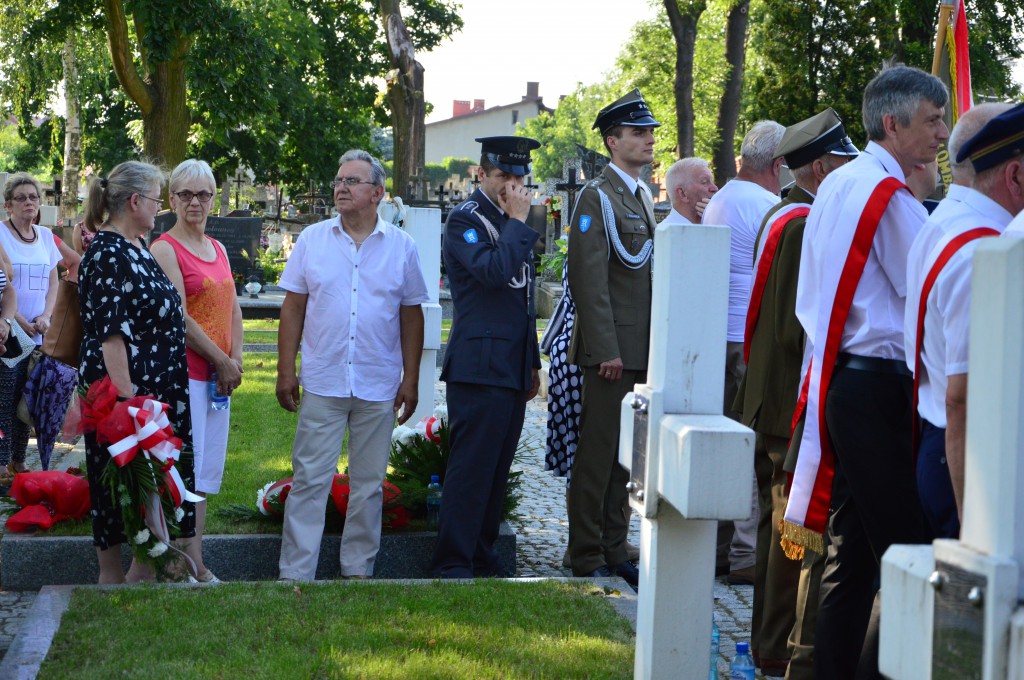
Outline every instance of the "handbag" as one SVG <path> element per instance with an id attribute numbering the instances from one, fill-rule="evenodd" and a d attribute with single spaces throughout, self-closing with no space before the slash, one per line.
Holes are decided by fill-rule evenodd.
<path id="1" fill-rule="evenodd" d="M 73 367 L 78 367 L 80 350 L 83 337 L 83 328 L 80 314 L 78 284 L 60 279 L 53 312 L 51 316 L 51 325 L 44 335 L 41 349 L 43 353 Z"/>
<path id="2" fill-rule="evenodd" d="M 35 348 L 33 340 L 23 329 L 19 323 L 14 322 L 11 327 L 5 346 L 5 351 L 0 357 L 0 361 L 10 368 L 13 368 L 23 361 L 29 358 L 30 354 Z"/>

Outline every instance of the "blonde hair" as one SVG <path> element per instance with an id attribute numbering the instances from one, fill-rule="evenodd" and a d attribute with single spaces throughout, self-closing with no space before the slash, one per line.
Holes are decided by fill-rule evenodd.
<path id="1" fill-rule="evenodd" d="M 91 231 L 98 232 L 105 220 L 122 212 L 132 194 L 142 194 L 155 185 L 163 186 L 164 172 L 152 164 L 140 161 L 127 161 L 116 166 L 109 174 L 107 178 L 97 177 L 90 181 L 85 207 L 85 227 Z"/>

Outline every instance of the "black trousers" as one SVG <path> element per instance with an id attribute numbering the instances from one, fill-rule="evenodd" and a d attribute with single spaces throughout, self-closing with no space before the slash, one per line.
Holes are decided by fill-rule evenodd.
<path id="1" fill-rule="evenodd" d="M 498 536 L 509 473 L 522 430 L 526 407 L 525 392 L 511 389 L 465 383 L 449 382 L 447 386 L 450 455 L 444 479 L 438 538 L 432 569 L 433 575 L 448 578 L 471 578 L 475 576 L 512 575 L 503 573 L 493 546 Z"/>
<path id="2" fill-rule="evenodd" d="M 829 546 L 821 584 L 814 657 L 815 677 L 833 680 L 858 677 L 877 677 L 877 625 L 869 626 L 879 587 L 881 558 L 890 545 L 924 543 L 928 536 L 918 495 L 911 453 L 912 380 L 906 376 L 837 366 L 828 390 L 825 412 L 835 456 L 835 471 L 828 531 Z"/>
<path id="3" fill-rule="evenodd" d="M 946 429 L 937 427 L 926 420 L 922 420 L 916 472 L 918 486 L 924 512 L 931 530 L 935 537 L 955 539 L 959 537 L 960 525 L 956 502 L 946 457 L 945 437 Z"/>

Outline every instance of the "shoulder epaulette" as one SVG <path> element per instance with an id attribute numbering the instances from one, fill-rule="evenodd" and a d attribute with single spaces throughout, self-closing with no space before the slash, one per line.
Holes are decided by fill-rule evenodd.
<path id="1" fill-rule="evenodd" d="M 471 212 L 475 212 L 475 211 L 479 206 L 478 202 L 474 201 L 466 201 L 460 206 L 459 210 L 467 210 Z"/>

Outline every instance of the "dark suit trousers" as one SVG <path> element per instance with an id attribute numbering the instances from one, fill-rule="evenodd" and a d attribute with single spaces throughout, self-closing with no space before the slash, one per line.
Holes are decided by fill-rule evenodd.
<path id="1" fill-rule="evenodd" d="M 525 393 L 518 390 L 450 381 L 447 385 L 450 455 L 444 480 L 438 539 L 432 569 L 436 576 L 463 578 L 484 575 L 496 575 L 501 572 L 493 546 L 498 535 L 509 472 L 522 430 L 526 408 Z"/>
<path id="2" fill-rule="evenodd" d="M 927 535 L 917 491 L 911 453 L 912 380 L 902 375 L 836 367 L 826 399 L 826 420 L 835 453 L 835 475 L 833 481 L 831 513 L 827 526 L 829 545 L 821 585 L 814 661 L 815 677 L 838 679 L 877 675 L 877 655 L 867 650 L 877 650 L 877 639 L 869 639 L 869 622 L 880 579 L 880 559 L 890 545 L 923 543 Z M 877 626 L 870 632 L 877 637 Z"/>
<path id="3" fill-rule="evenodd" d="M 946 457 L 945 434 L 947 429 L 937 427 L 926 420 L 922 420 L 916 472 L 919 491 L 923 509 L 933 535 L 939 538 L 959 539 L 960 525 L 955 498 Z"/>
<path id="4" fill-rule="evenodd" d="M 626 488 L 630 475 L 618 462 L 621 401 L 638 380 L 643 380 L 644 371 L 625 370 L 618 381 L 610 382 L 598 374 L 599 367 L 584 367 L 580 437 L 571 472 L 572 491 L 569 495 L 569 550 L 574 576 L 587 575 L 603 565 L 614 566 L 627 560 L 625 544 L 629 524 L 622 509 L 628 494 Z"/>
<path id="5" fill-rule="evenodd" d="M 755 465 L 760 511 L 757 534 L 751 645 L 758 653 L 761 660 L 780 661 L 789 658 L 788 641 L 795 622 L 795 606 L 801 567 L 800 561 L 788 559 L 780 546 L 781 535 L 778 527 L 783 519 L 788 498 L 787 488 L 788 476 L 783 467 L 788 448 L 788 439 L 758 433 L 755 448 Z"/>

